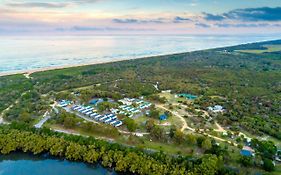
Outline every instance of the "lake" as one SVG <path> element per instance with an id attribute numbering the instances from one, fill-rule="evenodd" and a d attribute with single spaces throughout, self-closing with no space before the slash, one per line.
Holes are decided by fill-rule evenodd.
<path id="1" fill-rule="evenodd" d="M 59 159 L 54 158 L 46 154 L 41 156 L 24 153 L 12 153 L 8 155 L 0 155 L 0 175 L 36 175 L 40 174 L 49 175 L 117 175 L 117 173 L 108 170 L 104 168 L 98 164 L 96 165 L 92 165 L 84 163 L 78 162 L 73 162 L 65 160 Z"/>
<path id="2" fill-rule="evenodd" d="M 182 35 L 137 35 L 135 36 L 52 36 L 48 37 L 30 36 L 0 36 L 0 73 L 19 72 L 36 69 L 76 65 L 101 62 L 116 61 L 126 59 L 131 59 L 150 56 L 192 51 L 213 48 L 240 44 L 245 43 L 269 40 L 280 39 L 281 37 L 277 35 L 263 36 L 257 36 L 253 35 L 245 36 L 214 36 L 208 35 L 204 36 Z"/>

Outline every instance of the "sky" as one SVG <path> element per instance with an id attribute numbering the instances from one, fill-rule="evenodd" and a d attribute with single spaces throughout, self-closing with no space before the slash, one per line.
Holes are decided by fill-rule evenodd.
<path id="1" fill-rule="evenodd" d="M 0 0 L 0 35 L 81 35 L 104 34 L 197 34 L 202 35 L 215 34 L 281 34 L 281 0 L 48 0 Z"/>

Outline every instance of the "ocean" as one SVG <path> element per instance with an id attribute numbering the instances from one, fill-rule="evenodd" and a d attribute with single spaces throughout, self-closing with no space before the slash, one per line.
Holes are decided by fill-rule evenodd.
<path id="1" fill-rule="evenodd" d="M 0 74 L 6 73 L 21 72 L 36 69 L 78 65 L 122 60 L 127 59 L 132 59 L 150 56 L 177 53 L 220 47 L 235 45 L 245 43 L 269 40 L 280 39 L 281 36 L 259 36 L 253 35 L 245 36 L 209 35 L 200 36 L 192 35 L 138 35 L 134 36 L 48 36 L 0 36 Z"/>

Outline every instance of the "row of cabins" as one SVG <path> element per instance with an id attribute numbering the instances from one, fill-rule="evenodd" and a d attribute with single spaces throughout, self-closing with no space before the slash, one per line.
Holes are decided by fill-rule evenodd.
<path id="1" fill-rule="evenodd" d="M 72 110 L 76 111 L 93 119 L 99 122 L 104 122 L 102 123 L 113 125 L 111 126 L 117 127 L 121 126 L 123 124 L 122 121 L 118 120 L 117 116 L 113 114 L 110 113 L 110 114 L 101 115 L 97 113 L 96 112 L 93 107 L 89 106 L 86 107 L 78 105 L 76 105 L 72 107 Z"/>
<path id="2" fill-rule="evenodd" d="M 141 100 L 133 98 L 125 98 L 123 99 L 118 101 L 124 105 L 120 105 L 119 108 L 120 109 L 111 109 L 112 112 L 116 114 L 123 114 L 129 116 L 129 117 L 133 117 L 133 115 L 141 112 L 141 110 L 148 108 L 152 105 L 151 103 Z M 132 106 L 133 103 L 137 104 L 136 105 L 136 107 Z"/>
<path id="3" fill-rule="evenodd" d="M 147 105 L 150 104 L 151 106 L 151 104 L 142 100 L 134 98 L 124 98 L 120 100 L 118 100 L 118 101 L 125 105 L 128 105 L 129 106 L 133 104 L 134 103 L 139 106 L 143 105 Z"/>
<path id="4" fill-rule="evenodd" d="M 122 105 L 118 107 L 124 111 L 126 111 L 132 113 L 136 113 L 140 112 L 140 110 L 130 106 L 124 105 Z"/>

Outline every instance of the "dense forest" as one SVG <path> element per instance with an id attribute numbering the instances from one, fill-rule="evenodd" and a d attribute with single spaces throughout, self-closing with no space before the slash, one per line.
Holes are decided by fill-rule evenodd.
<path id="1" fill-rule="evenodd" d="M 60 91 L 73 88 L 100 84 L 100 86 L 95 88 L 114 97 L 119 98 L 124 94 L 128 96 L 136 97 L 142 95 L 147 96 L 153 94 L 158 91 L 152 86 L 158 82 L 160 91 L 170 89 L 174 92 L 188 92 L 199 96 L 203 96 L 202 100 L 196 102 L 203 108 L 214 103 L 219 103 L 227 108 L 228 112 L 222 116 L 218 116 L 220 122 L 224 125 L 231 125 L 233 130 L 242 128 L 252 133 L 258 134 L 265 133 L 277 138 L 281 139 L 280 117 L 281 113 L 280 105 L 281 97 L 281 58 L 280 54 L 272 53 L 268 52 L 259 54 L 253 54 L 237 52 L 236 49 L 263 49 L 263 43 L 251 44 L 217 49 L 162 56 L 103 64 L 86 66 L 34 73 L 31 80 L 26 79 L 20 75 L 15 76 L 1 77 L 0 88 L 1 86 L 1 105 L 0 110 L 2 110 L 17 99 L 23 91 L 31 89 L 37 93 L 43 94 L 55 91 Z M 217 101 L 210 96 L 222 96 L 224 100 Z M 279 44 L 281 41 L 272 41 L 265 44 Z"/>
<path id="2" fill-rule="evenodd" d="M 143 174 L 236 174 L 237 172 L 223 166 L 227 162 L 229 150 L 223 147 L 217 146 L 213 140 L 191 135 L 183 136 L 177 127 L 171 129 L 168 135 L 159 127 L 152 122 L 148 121 L 145 126 L 152 139 L 164 142 L 168 141 L 180 145 L 196 145 L 204 150 L 203 156 L 199 158 L 184 157 L 177 155 L 167 155 L 162 152 L 153 154 L 137 148 L 123 146 L 94 139 L 55 133 L 47 129 L 39 130 L 29 128 L 50 106 L 54 100 L 63 99 L 77 100 L 73 94 L 78 93 L 82 103 L 89 101 L 92 97 L 118 99 L 125 97 L 138 97 L 143 96 L 151 101 L 160 101 L 165 102 L 165 98 L 161 98 L 155 94 L 163 90 L 169 90 L 173 93 L 190 93 L 200 97 L 194 101 L 194 107 L 206 110 L 208 106 L 219 104 L 225 108 L 227 112 L 211 116 L 223 126 L 233 131 L 244 130 L 256 136 L 265 134 L 281 141 L 281 55 L 277 52 L 247 53 L 238 50 L 257 49 L 266 50 L 265 44 L 270 45 L 280 44 L 281 40 L 262 43 L 256 43 L 231 47 L 139 59 L 103 64 L 61 69 L 34 73 L 28 78 L 22 75 L 16 75 L 0 77 L 0 114 L 8 122 L 19 121 L 25 123 L 24 125 L 13 123 L 9 126 L 3 126 L 0 130 L 0 150 L 2 154 L 7 154 L 12 151 L 22 151 L 37 154 L 46 152 L 56 156 L 66 157 L 67 159 L 92 163 L 98 162 L 107 167 L 113 168 L 117 171 Z M 119 132 L 116 128 L 104 126 L 98 128 L 94 123 L 84 122 L 73 114 L 62 113 L 55 116 L 50 120 L 55 124 L 62 125 L 69 129 L 76 127 L 82 131 L 86 130 L 108 136 L 113 138 L 118 136 Z M 260 167 L 268 171 L 272 171 L 272 161 L 277 150 L 272 142 L 253 140 L 253 148 L 257 151 L 259 159 L 251 160 L 245 157 L 241 157 L 240 164 L 246 167 Z M 130 131 L 136 131 L 134 120 L 127 119 L 123 121 Z M 110 108 L 109 103 L 105 102 L 100 104 L 98 108 Z M 154 117 L 159 118 L 159 111 L 152 110 L 151 114 L 158 112 Z M 261 165 L 261 161 L 266 163 Z"/>
<path id="3" fill-rule="evenodd" d="M 2 154 L 7 154 L 14 151 L 21 151 L 35 154 L 48 153 L 54 156 L 63 157 L 70 160 L 77 161 L 83 161 L 89 163 L 95 163 L 99 162 L 106 167 L 113 168 L 118 172 L 127 172 L 141 174 L 157 174 L 161 175 L 168 174 L 173 174 L 177 175 L 184 174 L 198 174 L 207 175 L 236 173 L 223 167 L 221 156 L 220 158 L 215 155 L 206 155 L 199 159 L 193 159 L 186 157 L 175 157 L 169 156 L 161 152 L 155 153 L 146 153 L 135 148 L 125 147 L 118 144 L 108 143 L 104 141 L 79 136 L 60 134 L 47 129 L 39 130 L 34 129 L 22 124 L 14 123 L 9 126 L 1 127 L 0 130 L 0 150 Z"/>

